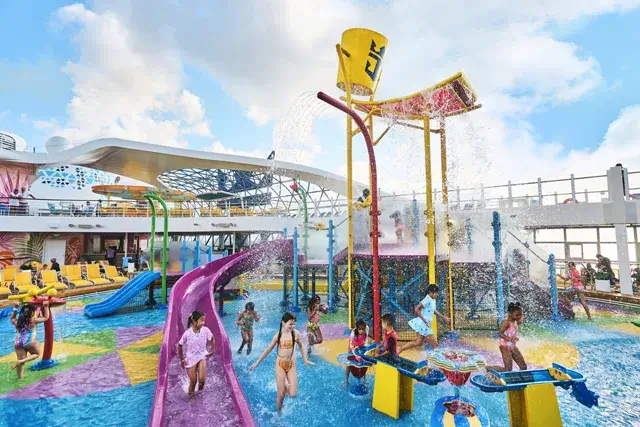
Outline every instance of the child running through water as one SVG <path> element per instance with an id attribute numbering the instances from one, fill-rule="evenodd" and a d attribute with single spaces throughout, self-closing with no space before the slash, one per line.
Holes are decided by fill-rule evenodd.
<path id="1" fill-rule="evenodd" d="M 195 310 L 190 316 L 188 320 L 187 327 L 180 340 L 178 346 L 178 355 L 183 369 L 187 369 L 189 380 L 189 386 L 188 393 L 191 397 L 195 394 L 196 378 L 198 383 L 198 391 L 204 388 L 206 377 L 206 360 L 214 354 L 215 350 L 215 341 L 210 330 L 205 325 L 205 316 L 203 312 L 199 310 Z M 207 352 L 207 346 L 210 346 L 211 350 Z"/>
<path id="2" fill-rule="evenodd" d="M 449 323 L 450 319 L 440 313 L 436 310 L 436 298 L 440 288 L 436 285 L 429 285 L 427 288 L 427 294 L 423 300 L 415 307 L 414 312 L 419 316 L 409 321 L 409 325 L 416 333 L 416 338 L 412 341 L 403 345 L 399 350 L 399 353 L 415 347 L 423 347 L 427 341 L 433 349 L 437 348 L 438 344 L 431 326 L 432 318 L 434 314 L 442 319 L 444 322 Z"/>
<path id="3" fill-rule="evenodd" d="M 349 349 L 348 353 L 350 354 L 347 358 L 348 360 L 357 361 L 363 360 L 361 357 L 356 355 L 355 352 L 356 349 L 364 346 L 368 343 L 369 339 L 368 335 L 369 333 L 369 329 L 364 320 L 361 319 L 356 321 L 356 326 L 351 332 L 349 339 Z M 347 365 L 345 375 L 345 388 L 348 384 L 349 376 L 352 371 L 352 367 Z M 366 369 L 364 371 L 366 374 Z"/>
<path id="4" fill-rule="evenodd" d="M 498 331 L 498 336 L 500 337 L 499 346 L 500 352 L 502 356 L 504 367 L 496 366 L 490 367 L 497 371 L 504 372 L 512 371 L 514 360 L 521 370 L 527 370 L 527 365 L 522 354 L 515 344 L 519 341 L 518 334 L 518 325 L 523 323 L 524 318 L 521 304 L 517 302 L 508 304 L 507 316 L 502 322 Z"/>
<path id="5" fill-rule="evenodd" d="M 11 323 L 16 329 L 16 334 L 14 346 L 17 357 L 17 362 L 11 366 L 11 370 L 15 369 L 19 379 L 22 379 L 24 375 L 24 365 L 29 362 L 40 358 L 40 345 L 37 339 L 37 324 L 45 322 L 49 319 L 50 314 L 48 301 L 44 301 L 42 317 L 37 317 L 36 312 L 36 308 L 30 304 L 24 305 L 21 310 L 17 310 L 20 308 L 20 303 L 16 302 L 13 309 L 10 319 Z"/>
<path id="6" fill-rule="evenodd" d="M 311 357 L 313 346 L 316 344 L 321 344 L 323 341 L 323 335 L 318 323 L 320 319 L 320 313 L 327 314 L 327 308 L 321 302 L 319 295 L 314 295 L 309 301 L 307 310 L 308 320 L 307 326 L 308 348 L 308 356 Z"/>
<path id="7" fill-rule="evenodd" d="M 287 394 L 292 399 L 297 396 L 298 386 L 298 379 L 295 352 L 295 347 L 297 343 L 305 365 L 315 365 L 309 361 L 302 342 L 301 335 L 295 328 L 296 324 L 296 317 L 293 313 L 287 312 L 282 315 L 279 331 L 274 336 L 270 344 L 254 364 L 250 367 L 250 371 L 255 370 L 258 365 L 268 356 L 275 346 L 277 352 L 275 372 L 277 389 L 276 407 L 279 414 L 281 413 L 284 399 Z"/>
<path id="8" fill-rule="evenodd" d="M 569 270 L 566 277 L 564 278 L 565 282 L 568 281 L 572 284 L 571 290 L 567 294 L 571 301 L 572 299 L 577 296 L 579 302 L 583 307 L 589 320 L 592 320 L 589 309 L 584 298 L 584 293 L 585 287 L 582 281 L 582 276 L 576 267 L 576 264 L 573 262 L 569 262 L 568 265 Z"/>
<path id="9" fill-rule="evenodd" d="M 236 324 L 241 327 L 242 343 L 237 352 L 240 355 L 246 343 L 247 346 L 247 356 L 251 353 L 254 335 L 253 330 L 254 322 L 260 321 L 260 315 L 255 310 L 255 306 L 253 302 L 248 302 L 245 306 L 245 310 L 239 314 Z"/>

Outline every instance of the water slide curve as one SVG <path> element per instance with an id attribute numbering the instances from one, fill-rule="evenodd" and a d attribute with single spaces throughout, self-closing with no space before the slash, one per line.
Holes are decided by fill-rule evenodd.
<path id="1" fill-rule="evenodd" d="M 158 365 L 158 375 L 149 425 L 155 427 L 170 425 L 203 425 L 255 427 L 255 423 L 233 367 L 230 343 L 215 306 L 214 293 L 218 290 L 222 291 L 231 279 L 263 263 L 273 261 L 277 259 L 290 261 L 292 254 L 292 240 L 277 240 L 255 246 L 251 249 L 228 256 L 203 265 L 189 272 L 177 281 L 171 291 Z M 216 344 L 215 354 L 207 363 L 207 380 L 205 388 L 189 401 L 186 391 L 186 375 L 180 366 L 177 356 L 177 344 L 187 326 L 188 316 L 196 309 L 201 309 L 206 315 L 206 325 L 213 333 Z"/>
<path id="2" fill-rule="evenodd" d="M 147 271 L 141 273 L 136 276 L 110 297 L 103 301 L 96 303 L 86 305 L 83 312 L 89 317 L 98 317 L 112 314 L 122 307 L 139 293 L 144 290 L 155 281 L 160 279 L 160 273 Z"/>

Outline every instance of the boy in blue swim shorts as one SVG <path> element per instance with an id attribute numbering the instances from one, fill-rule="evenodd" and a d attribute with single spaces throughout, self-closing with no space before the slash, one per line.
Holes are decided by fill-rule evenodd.
<path id="1" fill-rule="evenodd" d="M 436 310 L 436 298 L 440 288 L 436 285 L 429 285 L 427 288 L 427 294 L 423 300 L 415 307 L 414 311 L 418 317 L 414 318 L 409 321 L 409 325 L 416 333 L 416 338 L 412 341 L 407 343 L 400 347 L 399 353 L 412 348 L 424 346 L 426 342 L 434 349 L 438 347 L 438 344 L 431 326 L 432 319 L 434 314 L 447 323 L 451 322 L 449 318 L 443 315 Z"/>

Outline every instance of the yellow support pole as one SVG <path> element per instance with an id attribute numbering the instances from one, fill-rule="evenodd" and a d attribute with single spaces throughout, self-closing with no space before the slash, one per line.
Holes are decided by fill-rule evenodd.
<path id="1" fill-rule="evenodd" d="M 436 284 L 435 263 L 435 213 L 433 203 L 431 167 L 431 154 L 430 129 L 430 119 L 426 115 L 424 118 L 424 140 L 425 162 L 426 188 L 426 203 L 427 225 L 427 239 L 428 261 L 428 272 L 429 284 Z"/>
<path id="2" fill-rule="evenodd" d="M 445 120 L 443 116 L 440 120 L 440 127 L 441 163 L 442 195 L 442 200 L 445 211 L 445 222 L 447 231 L 448 261 L 447 289 L 449 298 L 449 318 L 451 319 L 450 326 L 450 331 L 453 332 L 455 328 L 454 325 L 454 304 L 453 297 L 452 274 L 451 275 L 452 267 L 451 255 L 452 253 L 452 225 L 450 219 L 448 205 L 447 165 L 446 133 L 445 128 Z"/>
<path id="3" fill-rule="evenodd" d="M 348 250 L 347 254 L 348 282 L 348 321 L 350 329 L 356 326 L 353 317 L 352 259 L 353 249 L 353 185 L 352 160 L 352 148 L 353 130 L 352 119 L 348 114 L 346 120 L 347 132 L 346 130 L 347 137 L 346 141 L 347 149 L 346 164 L 347 162 L 347 190 L 348 236 Z M 339 64 L 343 74 L 345 81 L 346 102 L 348 107 L 352 108 L 351 95 L 351 86 L 345 63 L 344 54 L 340 44 L 336 44 L 336 50 L 339 60 Z"/>

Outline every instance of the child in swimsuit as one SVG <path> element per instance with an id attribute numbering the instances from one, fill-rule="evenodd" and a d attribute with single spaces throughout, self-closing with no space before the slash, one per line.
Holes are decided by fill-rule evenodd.
<path id="1" fill-rule="evenodd" d="M 438 285 L 429 285 L 427 288 L 427 294 L 423 300 L 413 309 L 418 317 L 411 319 L 408 324 L 416 333 L 415 340 L 405 344 L 399 349 L 399 353 L 412 348 L 418 347 L 422 348 L 427 343 L 434 349 L 438 347 L 438 343 L 432 330 L 431 325 L 434 314 L 445 322 L 449 323 L 450 319 L 440 313 L 436 310 L 436 300 L 439 290 Z"/>
<path id="2" fill-rule="evenodd" d="M 499 347 L 503 359 L 504 367 L 497 366 L 491 367 L 497 371 L 512 371 L 514 360 L 521 370 L 527 370 L 527 365 L 522 354 L 515 344 L 519 341 L 518 334 L 518 325 L 522 323 L 524 318 L 521 303 L 510 303 L 508 307 L 508 314 L 499 327 L 498 334 L 500 338 Z"/>
<path id="3" fill-rule="evenodd" d="M 395 232 L 397 239 L 397 243 L 399 244 L 403 244 L 404 242 L 403 235 L 404 229 L 404 225 L 402 219 L 402 215 L 400 211 L 396 210 L 390 216 L 390 218 L 394 219 Z"/>
<path id="4" fill-rule="evenodd" d="M 394 328 L 395 324 L 395 318 L 392 314 L 386 313 L 381 318 L 383 331 L 384 331 L 382 348 L 378 358 L 391 362 L 395 361 L 399 353 L 397 333 Z"/>
<path id="5" fill-rule="evenodd" d="M 307 328 L 308 344 L 308 356 L 311 356 L 313 345 L 323 343 L 323 337 L 322 332 L 319 326 L 320 313 L 327 313 L 327 308 L 322 304 L 319 296 L 315 295 L 310 299 L 307 310 L 308 318 Z"/>
<path id="6" fill-rule="evenodd" d="M 295 353 L 295 346 L 297 343 L 305 365 L 315 365 L 308 360 L 300 334 L 295 328 L 296 322 L 296 318 L 293 313 L 287 312 L 282 317 L 279 331 L 274 336 L 270 344 L 254 364 L 249 368 L 252 372 L 271 352 L 276 346 L 277 350 L 276 365 L 275 370 L 277 389 L 276 407 L 279 414 L 281 412 L 285 395 L 294 398 L 297 396 L 298 382 Z"/>
<path id="7" fill-rule="evenodd" d="M 567 292 L 570 300 L 577 296 L 579 302 L 583 307 L 589 320 L 592 320 L 589 309 L 584 298 L 584 292 L 585 288 L 582 282 L 582 276 L 576 267 L 575 262 L 569 262 L 568 265 L 569 270 L 567 276 L 564 278 L 565 282 L 568 281 L 572 284 L 571 291 Z"/>
<path id="8" fill-rule="evenodd" d="M 253 331 L 254 322 L 260 321 L 260 315 L 255 310 L 255 306 L 253 302 L 248 302 L 245 306 L 245 310 L 239 314 L 236 324 L 241 327 L 241 334 L 243 340 L 237 354 L 241 354 L 246 343 L 247 346 L 247 356 L 251 353 L 254 334 Z"/>
<path id="9" fill-rule="evenodd" d="M 348 360 L 357 361 L 362 361 L 361 357 L 356 355 L 355 351 L 357 348 L 365 346 L 369 340 L 368 333 L 369 335 L 369 329 L 364 320 L 356 320 L 356 327 L 351 332 L 349 339 L 349 349 L 348 353 L 350 354 L 347 358 Z M 364 374 L 358 378 L 366 375 L 366 368 L 360 368 L 355 372 L 352 366 L 347 366 L 345 376 L 345 388 L 348 384 L 348 382 L 350 373 L 355 373 L 359 375 L 361 371 Z"/>
<path id="10" fill-rule="evenodd" d="M 215 346 L 215 341 L 210 330 L 205 325 L 205 316 L 202 311 L 196 310 L 191 315 L 188 320 L 187 328 L 181 338 L 178 345 L 178 355 L 183 369 L 187 369 L 189 380 L 189 387 L 188 392 L 189 396 L 195 395 L 196 377 L 198 382 L 198 390 L 202 390 L 205 384 L 206 376 L 206 360 L 214 354 Z M 208 344 L 212 350 L 207 351 Z"/>
<path id="11" fill-rule="evenodd" d="M 29 362 L 40 358 L 40 345 L 37 339 L 37 324 L 45 322 L 49 319 L 50 314 L 48 301 L 44 301 L 42 317 L 38 317 L 36 313 L 36 308 L 30 304 L 24 305 L 20 311 L 20 303 L 16 302 L 11 315 L 10 320 L 16 329 L 16 334 L 14 346 L 17 357 L 17 362 L 9 369 L 16 370 L 19 379 L 23 379 L 24 365 Z"/>

